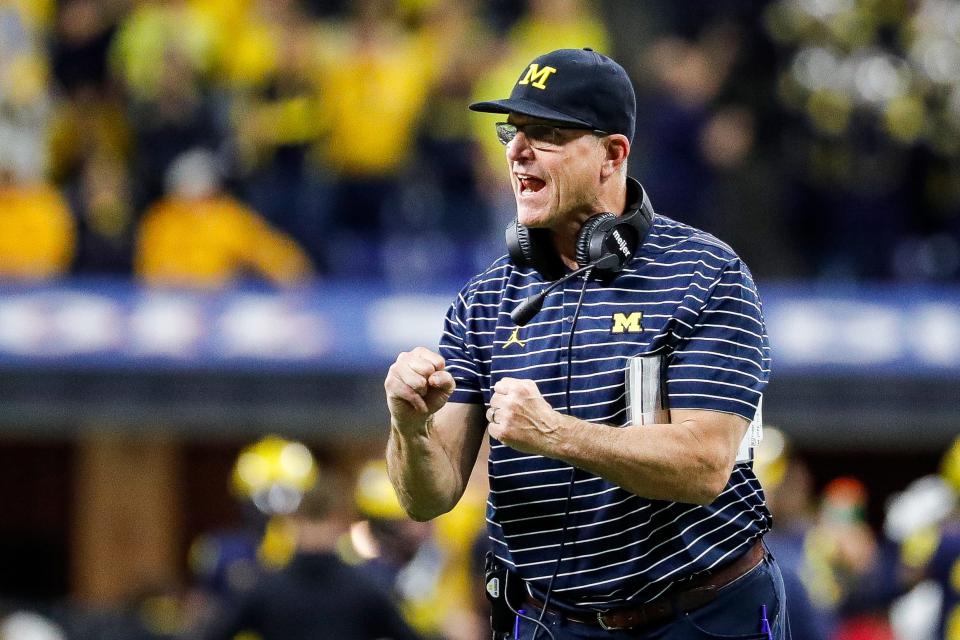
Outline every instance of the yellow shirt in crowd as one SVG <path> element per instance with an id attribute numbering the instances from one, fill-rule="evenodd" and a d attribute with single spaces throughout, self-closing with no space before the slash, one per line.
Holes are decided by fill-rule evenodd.
<path id="1" fill-rule="evenodd" d="M 290 284 L 307 279 L 312 271 L 309 259 L 293 240 L 271 227 L 254 212 L 229 196 L 220 195 L 196 200 L 172 198 L 163 199 L 147 210 L 140 227 L 136 244 L 135 267 L 137 275 L 147 283 L 191 286 L 218 287 L 251 272 L 278 284 Z"/>
<path id="2" fill-rule="evenodd" d="M 325 122 L 328 127 L 323 154 L 326 165 L 342 175 L 355 176 L 383 176 L 399 171 L 412 148 L 417 121 L 427 97 L 430 80 L 429 71 L 418 57 L 419 50 L 411 39 L 398 36 L 394 38 L 384 36 L 384 42 L 337 52 L 326 60 L 321 73 L 322 101 Z"/>
<path id="3" fill-rule="evenodd" d="M 64 198 L 54 189 L 47 185 L 38 184 L 30 186 L 16 186 L 0 187 L 0 279 L 30 279 L 50 277 L 66 272 L 69 268 L 74 255 L 76 238 L 72 215 Z"/>

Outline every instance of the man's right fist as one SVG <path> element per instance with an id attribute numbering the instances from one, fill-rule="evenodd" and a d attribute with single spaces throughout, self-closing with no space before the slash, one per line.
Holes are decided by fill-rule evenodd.
<path id="1" fill-rule="evenodd" d="M 455 381 L 451 374 L 444 369 L 445 363 L 441 356 L 423 347 L 417 347 L 409 352 L 401 352 L 390 368 L 384 383 L 389 411 L 395 423 L 399 425 L 412 424 L 422 425 L 426 419 L 441 408 L 455 389 Z"/>

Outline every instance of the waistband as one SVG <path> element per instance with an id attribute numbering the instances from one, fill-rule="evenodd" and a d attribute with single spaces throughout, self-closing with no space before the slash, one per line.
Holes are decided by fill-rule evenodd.
<path id="1" fill-rule="evenodd" d="M 732 562 L 716 570 L 697 575 L 681 584 L 663 596 L 642 605 L 622 607 L 605 611 L 571 613 L 547 606 L 545 610 L 562 616 L 569 621 L 601 627 L 606 630 L 622 630 L 651 626 L 706 605 L 717 597 L 719 590 L 746 574 L 761 563 L 768 553 L 759 537 L 748 551 Z M 528 594 L 526 603 L 540 609 L 544 609 L 544 602 Z"/>

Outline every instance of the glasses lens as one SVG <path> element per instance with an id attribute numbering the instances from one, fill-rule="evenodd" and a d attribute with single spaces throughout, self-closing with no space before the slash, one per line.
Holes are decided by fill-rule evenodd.
<path id="1" fill-rule="evenodd" d="M 531 144 L 535 144 L 539 146 L 560 146 L 561 144 L 559 129 L 557 127 L 546 125 L 539 125 L 535 124 L 524 127 L 523 131 L 526 137 L 530 140 Z"/>
<path id="2" fill-rule="evenodd" d="M 509 144 L 515 137 L 517 133 L 517 127 L 511 124 L 505 122 L 496 123 L 496 128 L 498 140 L 504 145 Z"/>
<path id="3" fill-rule="evenodd" d="M 539 148 L 555 148 L 563 145 L 562 135 L 558 126 L 539 124 L 532 124 L 520 126 L 505 122 L 496 123 L 497 136 L 502 145 L 508 145 L 516 136 L 518 131 L 522 132 L 529 143 Z"/>

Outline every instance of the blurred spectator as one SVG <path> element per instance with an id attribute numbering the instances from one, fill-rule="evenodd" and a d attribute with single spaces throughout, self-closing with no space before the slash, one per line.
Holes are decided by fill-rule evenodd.
<path id="1" fill-rule="evenodd" d="M 132 173 L 139 186 L 140 205 L 153 201 L 162 194 L 162 178 L 175 158 L 194 147 L 201 146 L 219 150 L 225 138 L 224 108 L 209 90 L 216 69 L 223 35 L 213 18 L 186 0 L 137 0 L 133 9 L 121 23 L 110 53 L 112 66 L 129 96 L 129 107 L 137 150 Z"/>
<path id="2" fill-rule="evenodd" d="M 708 198 L 714 186 L 714 175 L 704 149 L 719 166 L 737 163 L 750 149 L 752 132 L 744 126 L 751 123 L 730 119 L 716 123 L 712 131 L 708 130 L 717 97 L 723 88 L 738 52 L 739 34 L 718 24 L 707 29 L 694 41 L 670 35 L 659 38 L 644 52 L 640 76 L 654 80 L 650 90 L 638 94 L 638 140 L 645 161 L 630 168 L 650 184 L 658 211 L 713 232 L 719 232 L 707 217 Z"/>
<path id="3" fill-rule="evenodd" d="M 232 640 L 240 631 L 253 631 L 265 640 L 319 640 L 330 639 L 373 640 L 383 638 L 411 640 L 417 637 L 407 626 L 387 595 L 369 583 L 363 573 L 343 563 L 335 552 L 338 541 L 348 528 L 352 511 L 346 482 L 326 470 L 317 486 L 305 494 L 290 520 L 295 531 L 296 551 L 290 563 L 279 572 L 263 575 L 254 588 L 235 605 L 230 607 L 201 636 L 208 640 Z"/>
<path id="4" fill-rule="evenodd" d="M 41 21 L 46 12 L 37 11 L 46 3 L 15 2 L 4 0 L 0 2 L 0 164 L 27 181 L 40 180 L 46 168 L 45 135 L 51 104 L 46 53 L 42 46 Z"/>
<path id="5" fill-rule="evenodd" d="M 312 274 L 309 260 L 293 240 L 266 224 L 257 214 L 221 190 L 221 180 L 213 154 L 197 148 L 181 156 L 171 165 L 167 177 L 167 196 L 155 204 L 145 213 L 138 232 L 135 259 L 136 274 L 149 284 L 213 287 L 221 286 L 249 275 L 258 275 L 276 284 L 289 285 L 306 280 Z"/>
<path id="6" fill-rule="evenodd" d="M 112 65 L 135 102 L 148 102 L 158 99 L 164 91 L 170 88 L 170 78 L 167 68 L 171 62 L 176 61 L 176 72 L 180 74 L 172 84 L 193 84 L 206 80 L 213 74 L 217 60 L 220 32 L 214 18 L 186 0 L 134 0 L 132 9 L 121 22 L 111 54 Z"/>
<path id="7" fill-rule="evenodd" d="M 54 74 L 61 88 L 71 94 L 80 88 L 92 88 L 102 93 L 108 87 L 110 78 L 108 60 L 108 53 L 117 28 L 122 0 L 64 0 L 57 8 L 54 31 L 50 54 Z"/>
<path id="8" fill-rule="evenodd" d="M 944 457 L 941 465 L 940 480 L 949 490 L 947 494 L 938 493 L 937 502 L 932 504 L 927 500 L 917 500 L 914 504 L 927 506 L 927 513 L 919 514 L 915 521 L 927 520 L 905 538 L 901 555 L 907 584 L 914 585 L 924 579 L 932 581 L 938 588 L 941 594 L 940 610 L 935 624 L 935 637 L 950 640 L 960 637 L 960 507 L 960 437 L 957 437 Z M 938 512 L 943 515 L 930 521 L 929 514 Z"/>
<path id="9" fill-rule="evenodd" d="M 854 478 L 837 478 L 826 485 L 818 505 L 813 494 L 813 478 L 805 463 L 794 454 L 782 433 L 775 428 L 765 428 L 764 438 L 757 452 L 755 464 L 774 518 L 774 528 L 764 539 L 782 566 L 787 594 L 789 618 L 793 637 L 817 640 L 853 640 L 857 638 L 881 639 L 892 638 L 885 610 L 896 593 L 891 547 L 881 545 L 865 521 L 867 495 L 865 486 Z"/>
<path id="10" fill-rule="evenodd" d="M 814 591 L 815 596 L 826 602 L 835 602 L 857 588 L 857 581 L 872 568 L 876 558 L 876 542 L 873 534 L 865 522 L 866 508 L 866 489 L 861 482 L 853 478 L 844 477 L 833 480 L 823 490 L 817 524 L 809 534 L 808 543 L 821 554 L 821 558 L 824 562 L 820 588 Z"/>
<path id="11" fill-rule="evenodd" d="M 398 602 L 406 618 L 418 629 L 436 632 L 438 626 L 437 611 L 433 604 L 444 559 L 434 539 L 434 524 L 430 522 L 418 522 L 410 519 L 400 506 L 387 476 L 385 464 L 379 460 L 365 464 L 357 476 L 355 496 L 359 514 L 365 519 L 363 532 L 369 536 L 365 540 L 370 549 L 364 555 L 370 556 L 362 565 L 363 571 L 380 589 Z"/>
<path id="12" fill-rule="evenodd" d="M 313 453 L 302 443 L 274 435 L 268 435 L 244 447 L 238 454 L 231 473 L 230 488 L 241 509 L 242 521 L 237 527 L 203 533 L 192 542 L 189 551 L 189 562 L 195 581 L 185 606 L 185 626 L 192 630 L 204 628 L 234 606 L 241 597 L 252 589 L 261 574 L 266 570 L 276 570 L 288 565 L 295 550 L 294 532 L 286 517 L 298 508 L 303 496 L 317 483 L 318 469 Z"/>
<path id="13" fill-rule="evenodd" d="M 819 571 L 821 591 L 814 594 L 828 601 L 833 601 L 841 618 L 835 633 L 835 640 L 858 640 L 863 639 L 894 640 L 887 618 L 888 593 L 884 588 L 893 576 L 883 574 L 889 565 L 884 554 L 885 549 L 866 522 L 867 489 L 859 480 L 848 477 L 834 479 L 824 488 L 818 524 L 807 538 L 813 555 L 825 563 Z"/>
<path id="14" fill-rule="evenodd" d="M 423 63 L 419 43 L 407 33 L 399 21 L 395 3 L 383 0 L 364 0 L 355 4 L 354 16 L 336 32 L 330 30 L 324 43 L 320 76 L 321 100 L 325 134 L 319 149 L 324 165 L 333 175 L 336 181 L 330 197 L 330 215 L 333 225 L 326 246 L 331 268 L 335 274 L 382 275 L 382 261 L 379 255 L 379 243 L 383 238 L 384 222 L 396 215 L 400 173 L 411 157 L 416 126 L 433 80 L 434 63 Z"/>
<path id="15" fill-rule="evenodd" d="M 75 215 L 78 234 L 77 254 L 73 267 L 75 273 L 110 273 L 128 276 L 131 270 L 132 233 L 139 192 L 131 181 L 128 168 L 133 156 L 133 136 L 122 101 L 91 84 L 77 84 L 67 98 L 58 104 L 51 119 L 48 135 L 50 174 L 55 183 L 61 186 Z"/>
<path id="16" fill-rule="evenodd" d="M 19 176 L 15 168 L 0 162 L 0 278 L 28 280 L 58 276 L 68 271 L 75 248 L 75 229 L 67 203 L 57 190 L 36 178 Z"/>
<path id="17" fill-rule="evenodd" d="M 323 260 L 324 224 L 326 220 L 327 178 L 319 166 L 315 147 L 324 128 L 320 104 L 320 91 L 317 81 L 317 47 L 323 43 L 316 24 L 311 21 L 295 0 L 254 0 L 240 18 L 235 29 L 231 54 L 225 59 L 224 72 L 233 97 L 231 108 L 237 158 L 245 199 L 272 223 L 297 236 L 315 260 Z"/>
<path id="18" fill-rule="evenodd" d="M 958 3 L 935 0 L 880 5 L 865 1 L 821 4 L 778 0 L 768 5 L 763 24 L 780 50 L 778 97 L 788 112 L 796 115 L 782 129 L 784 155 L 782 160 L 796 190 L 785 204 L 792 205 L 792 231 L 819 276 L 848 279 L 898 276 L 905 279 L 942 280 L 956 277 L 960 269 L 960 193 L 945 176 L 955 177 L 960 148 L 960 111 L 955 96 L 960 95 L 960 40 L 957 29 L 960 12 Z"/>
<path id="19" fill-rule="evenodd" d="M 84 165 L 91 156 L 105 156 L 123 164 L 124 172 L 133 159 L 133 133 L 125 111 L 125 105 L 117 99 L 101 94 L 94 87 L 84 86 L 76 89 L 67 100 L 59 102 L 51 117 L 48 133 L 49 172 L 56 183 L 68 185 L 74 183 L 84 171 Z"/>
<path id="20" fill-rule="evenodd" d="M 800 272 L 802 261 L 795 243 L 784 232 L 788 218 L 788 210 L 781 204 L 786 194 L 782 179 L 770 149 L 760 144 L 757 138 L 765 133 L 753 111 L 742 105 L 731 105 L 718 108 L 709 118 L 700 133 L 700 151 L 713 178 L 700 186 L 704 191 L 700 215 L 704 226 L 723 238 L 741 254 L 755 272 L 767 278 L 784 278 Z"/>
<path id="21" fill-rule="evenodd" d="M 110 155 L 98 153 L 88 158 L 83 165 L 81 176 L 66 189 L 76 216 L 78 238 L 76 255 L 73 268 L 75 273 L 129 275 L 132 262 L 132 242 L 134 226 L 133 191 L 126 168 L 122 161 Z"/>
<path id="22" fill-rule="evenodd" d="M 396 211 L 385 223 L 389 233 L 384 247 L 386 276 L 389 281 L 401 285 L 447 280 L 461 274 L 468 277 L 502 248 L 502 230 L 493 223 L 488 194 L 483 192 L 478 166 L 482 161 L 479 145 L 473 137 L 470 113 L 464 106 L 469 103 L 473 85 L 496 59 L 490 33 L 479 17 L 475 1 L 434 0 L 426 3 L 416 15 L 417 28 L 414 34 L 421 59 L 435 69 L 430 73 L 436 77 L 426 101 L 417 131 L 415 160 L 403 171 Z M 463 234 L 464 220 L 469 220 L 470 234 Z"/>
<path id="23" fill-rule="evenodd" d="M 430 522 L 418 522 L 410 519 L 402 509 L 387 475 L 385 461 L 378 460 L 365 464 L 358 475 L 355 493 L 358 510 L 365 520 L 354 533 L 354 541 L 368 558 L 362 565 L 364 572 L 383 590 L 397 601 L 404 616 L 417 631 L 427 637 L 448 640 L 478 640 L 489 632 L 486 621 L 479 617 L 475 605 L 475 595 L 482 587 L 482 581 L 474 584 L 470 579 L 472 545 L 477 536 L 485 501 L 485 492 L 475 483 L 483 478 L 474 473 L 471 486 L 456 509 Z"/>
<path id="24" fill-rule="evenodd" d="M 28 611 L 16 611 L 0 620 L 0 639 L 7 640 L 67 640 L 66 634 L 57 624 L 36 613 Z"/>
<path id="25" fill-rule="evenodd" d="M 774 528 L 763 538 L 780 565 L 784 578 L 790 627 L 794 638 L 814 640 L 830 640 L 835 623 L 834 613 L 831 609 L 813 604 L 805 580 L 809 578 L 806 538 L 815 524 L 812 478 L 805 464 L 793 454 L 782 432 L 766 425 L 763 439 L 755 455 L 755 470 L 763 485 L 767 502 L 774 519 Z"/>

